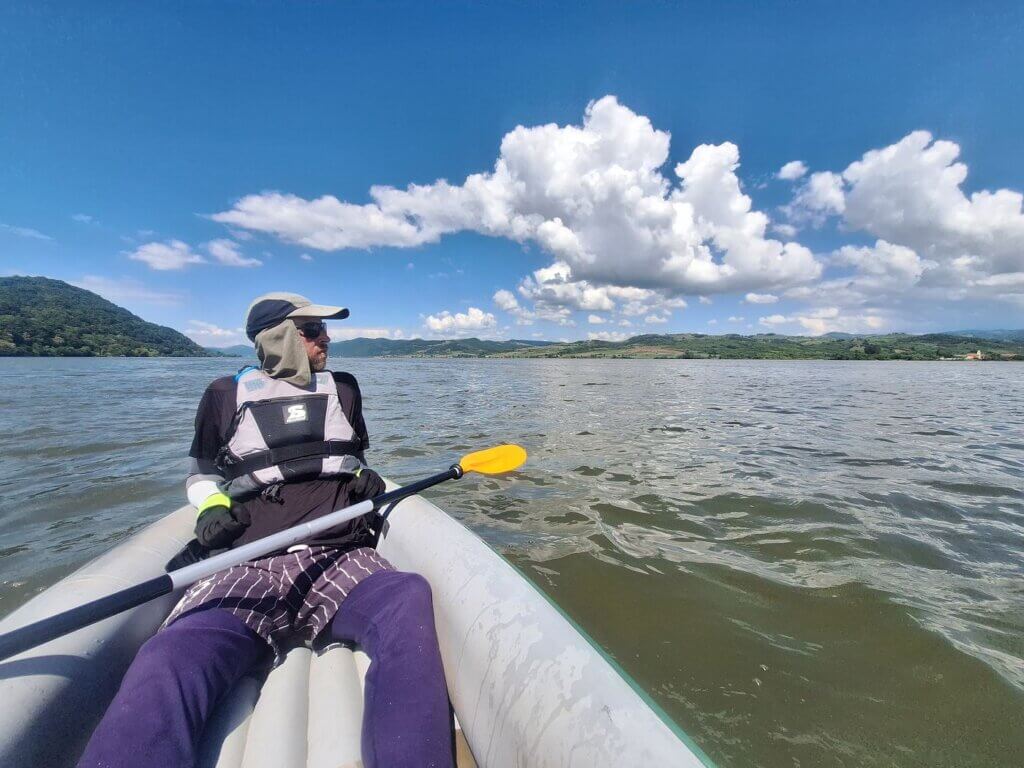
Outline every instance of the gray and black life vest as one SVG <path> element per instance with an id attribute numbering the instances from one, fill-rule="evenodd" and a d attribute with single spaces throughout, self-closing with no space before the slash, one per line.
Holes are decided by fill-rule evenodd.
<path id="1" fill-rule="evenodd" d="M 330 372 L 316 373 L 309 389 L 272 378 L 259 369 L 249 367 L 237 375 L 236 411 L 223 448 L 215 461 L 225 481 L 220 489 L 233 499 L 243 499 L 277 483 L 353 474 L 363 466 L 357 456 L 362 446 L 342 408 L 334 378 Z"/>

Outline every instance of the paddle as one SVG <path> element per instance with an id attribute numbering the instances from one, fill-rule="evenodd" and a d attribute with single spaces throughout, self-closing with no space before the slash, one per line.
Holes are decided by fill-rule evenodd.
<path id="1" fill-rule="evenodd" d="M 512 471 L 524 463 L 527 457 L 525 450 L 518 445 L 501 445 L 468 454 L 448 470 L 333 512 L 318 518 L 170 572 L 137 585 L 14 630 L 0 637 L 0 661 L 4 659 L 184 587 L 224 569 L 310 539 L 320 533 L 448 480 L 461 478 L 467 472 L 491 475 Z"/>

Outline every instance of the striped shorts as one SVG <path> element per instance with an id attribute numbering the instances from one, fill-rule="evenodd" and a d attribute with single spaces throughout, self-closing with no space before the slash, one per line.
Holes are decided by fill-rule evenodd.
<path id="1" fill-rule="evenodd" d="M 373 549 L 365 547 L 346 552 L 327 546 L 303 547 L 295 551 L 242 563 L 219 572 L 192 585 L 164 622 L 165 627 L 177 619 L 200 608 L 217 608 L 227 610 L 237 616 L 272 647 L 277 664 L 292 645 L 312 642 L 330 622 L 347 594 L 363 579 L 379 570 L 394 570 L 393 566 Z"/>

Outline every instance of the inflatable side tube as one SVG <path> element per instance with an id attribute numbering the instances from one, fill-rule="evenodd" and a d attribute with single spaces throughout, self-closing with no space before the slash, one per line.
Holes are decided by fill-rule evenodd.
<path id="1" fill-rule="evenodd" d="M 422 573 L 431 584 L 441 650 L 452 701 L 477 763 L 488 768 L 579 766 L 594 768 L 638 766 L 708 767 L 714 764 L 666 715 L 523 576 L 470 531 L 421 496 L 399 502 L 390 518 L 390 530 L 379 551 L 398 568 Z"/>

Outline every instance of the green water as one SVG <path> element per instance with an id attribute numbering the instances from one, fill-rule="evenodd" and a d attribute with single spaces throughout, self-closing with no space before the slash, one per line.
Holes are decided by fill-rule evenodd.
<path id="1" fill-rule="evenodd" d="M 1020 366 L 923 363 L 684 361 L 348 361 L 340 363 L 362 381 L 374 463 L 399 482 L 435 471 L 467 451 L 501 441 L 520 442 L 532 458 L 517 478 L 442 486 L 427 495 L 483 535 L 578 621 L 721 766 L 1020 766 L 1024 747 L 1024 395 Z M 193 411 L 205 384 L 233 364 L 214 360 L 2 360 L 0 369 L 0 426 L 9 438 L 0 453 L 0 614 L 6 613 L 60 576 L 180 504 Z"/>

